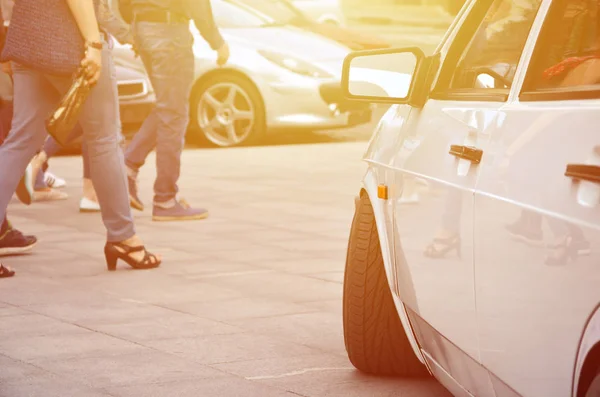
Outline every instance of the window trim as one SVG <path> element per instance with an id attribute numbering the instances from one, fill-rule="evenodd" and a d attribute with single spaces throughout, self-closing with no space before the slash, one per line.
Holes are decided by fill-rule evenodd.
<path id="1" fill-rule="evenodd" d="M 483 19 L 493 4 L 494 0 L 486 0 L 484 1 L 478 1 L 474 3 L 470 11 L 454 37 L 443 62 L 435 84 L 430 94 L 431 99 L 439 97 L 444 98 L 446 97 L 451 98 L 456 97 L 457 101 L 466 96 L 456 90 L 451 90 L 449 87 L 451 81 L 458 61 L 472 40 L 474 35 L 481 25 Z M 469 89 L 470 93 L 474 91 Z"/>
<path id="2" fill-rule="evenodd" d="M 467 101 L 496 102 L 508 102 L 513 88 L 499 89 L 483 89 L 479 88 L 453 89 L 449 89 L 458 62 L 471 42 L 474 36 L 481 26 L 483 20 L 492 6 L 495 0 L 476 1 L 471 11 L 466 17 L 465 21 L 456 35 L 453 39 L 453 43 L 450 47 L 440 71 L 435 85 L 430 94 L 430 99 L 444 100 Z M 522 59 L 535 22 L 535 19 L 531 26 L 519 59 L 518 65 Z M 544 1 L 540 0 L 540 5 L 537 10 L 536 19 Z"/>
<path id="3" fill-rule="evenodd" d="M 505 102 L 509 99 L 510 89 L 498 88 L 492 88 L 486 89 L 476 88 L 474 89 L 458 89 L 431 93 L 430 98 L 436 100 L 457 101 L 474 102 L 472 101 L 489 102 Z"/>
<path id="4" fill-rule="evenodd" d="M 522 92 L 519 97 L 520 102 L 531 102 L 554 101 L 583 100 L 589 100 L 596 99 L 600 100 L 600 84 L 592 86 L 582 86 L 564 87 L 556 89 L 544 89 L 533 91 Z"/>
<path id="5" fill-rule="evenodd" d="M 534 74 L 539 70 L 539 66 L 544 59 L 544 55 L 547 53 L 548 47 L 552 44 L 552 40 L 544 40 L 548 36 L 548 32 L 552 32 L 557 19 L 563 16 L 562 11 L 568 2 L 568 0 L 555 0 L 551 2 L 550 7 L 545 17 L 529 62 L 528 61 L 527 69 L 524 80 L 518 95 L 519 101 L 524 102 L 562 101 L 569 100 L 579 100 L 600 99 L 600 84 L 594 86 L 594 89 L 590 89 L 590 86 L 578 86 L 543 89 L 538 89 L 532 88 L 536 82 L 537 76 Z"/>

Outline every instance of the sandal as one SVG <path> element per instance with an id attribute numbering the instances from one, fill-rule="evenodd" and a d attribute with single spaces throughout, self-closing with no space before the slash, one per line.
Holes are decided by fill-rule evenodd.
<path id="1" fill-rule="evenodd" d="M 455 250 L 456 250 L 457 256 L 461 259 L 461 240 L 459 235 L 456 234 L 447 238 L 435 238 L 431 244 L 426 247 L 424 254 L 427 257 L 436 259 L 443 258 L 448 254 Z"/>
<path id="2" fill-rule="evenodd" d="M 15 275 L 15 271 L 14 271 L 8 267 L 4 266 L 1 263 L 0 265 L 0 278 L 9 278 L 14 276 Z"/>
<path id="3" fill-rule="evenodd" d="M 127 263 L 131 267 L 138 270 L 150 269 L 159 267 L 161 263 L 157 256 L 147 251 L 144 246 L 131 247 L 121 243 L 106 243 L 104 251 L 108 270 L 112 272 L 116 270 L 117 261 L 120 259 Z M 140 261 L 136 261 L 130 254 L 143 251 L 145 255 Z"/>
<path id="4" fill-rule="evenodd" d="M 559 243 L 548 245 L 553 248 L 553 252 L 547 256 L 545 263 L 548 265 L 555 266 L 565 265 L 572 261 L 575 262 L 578 256 L 583 256 L 590 255 L 591 251 L 591 247 L 588 241 L 579 239 L 575 241 L 572 236 L 568 235 Z"/>

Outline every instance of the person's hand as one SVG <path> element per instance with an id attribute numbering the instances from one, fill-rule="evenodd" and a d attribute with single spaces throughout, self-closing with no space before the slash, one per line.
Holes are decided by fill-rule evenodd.
<path id="1" fill-rule="evenodd" d="M 102 64 L 102 51 L 98 49 L 92 47 L 88 47 L 86 51 L 85 56 L 81 64 L 87 80 L 90 85 L 95 85 L 99 79 L 101 74 Z"/>
<path id="2" fill-rule="evenodd" d="M 230 56 L 229 47 L 227 43 L 224 43 L 217 51 L 217 64 L 218 66 L 222 66 L 226 64 Z"/>
<path id="3" fill-rule="evenodd" d="M 2 72 L 10 76 L 11 74 L 12 76 L 12 67 L 10 62 L 6 62 L 1 64 L 1 68 Z"/>

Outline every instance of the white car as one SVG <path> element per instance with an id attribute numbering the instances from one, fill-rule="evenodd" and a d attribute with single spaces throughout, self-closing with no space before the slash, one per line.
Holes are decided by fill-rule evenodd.
<path id="1" fill-rule="evenodd" d="M 270 18 L 235 0 L 212 0 L 212 7 L 216 22 L 230 47 L 231 58 L 223 68 L 216 65 L 216 54 L 201 37 L 194 25 L 190 22 L 190 27 L 195 39 L 194 48 L 196 59 L 196 78 L 191 97 L 191 116 L 189 137 L 201 142 L 220 147 L 228 147 L 257 142 L 268 132 L 274 132 L 286 128 L 314 130 L 350 127 L 371 121 L 372 109 L 368 104 L 350 102 L 343 98 L 340 85 L 341 67 L 350 50 L 337 42 L 298 28 L 280 25 Z M 116 45 L 115 52 L 131 51 L 129 47 Z M 141 69 L 141 61 L 137 60 Z"/>
<path id="2" fill-rule="evenodd" d="M 341 0 L 286 0 L 292 2 L 294 6 L 301 10 L 306 15 L 316 21 L 322 23 L 327 23 L 335 25 L 340 25 L 342 26 L 346 24 L 345 17 L 342 10 Z"/>
<path id="3" fill-rule="evenodd" d="M 595 0 L 468 0 L 433 56 L 425 56 L 417 49 L 396 49 L 355 52 L 346 58 L 342 76 L 344 94 L 353 101 L 393 104 L 377 126 L 364 155 L 366 169 L 349 238 L 343 297 L 344 336 L 348 355 L 355 367 L 367 373 L 408 377 L 434 375 L 454 396 L 513 397 L 600 397 L 600 65 L 598 25 L 600 10 Z M 407 73 L 413 77 L 408 89 L 389 88 L 381 81 L 379 91 L 354 79 L 368 73 L 368 64 L 381 64 L 381 57 L 396 57 L 398 86 Z"/>

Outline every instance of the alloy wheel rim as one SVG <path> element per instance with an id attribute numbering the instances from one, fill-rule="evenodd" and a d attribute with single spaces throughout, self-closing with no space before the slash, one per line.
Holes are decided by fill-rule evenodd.
<path id="1" fill-rule="evenodd" d="M 217 146 L 225 147 L 232 146 L 239 144 L 245 141 L 251 133 L 255 120 L 255 113 L 254 106 L 250 97 L 243 88 L 236 84 L 227 82 L 215 84 L 206 89 L 202 95 L 199 102 L 197 112 L 199 124 L 207 139 Z"/>

